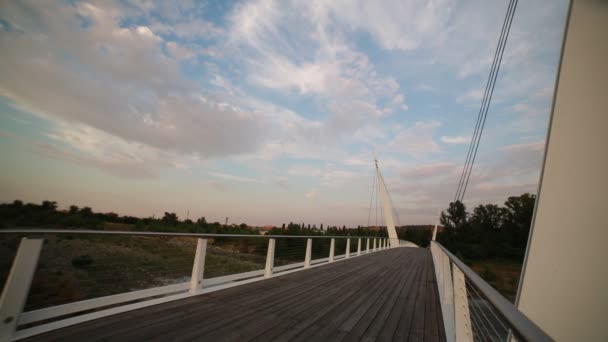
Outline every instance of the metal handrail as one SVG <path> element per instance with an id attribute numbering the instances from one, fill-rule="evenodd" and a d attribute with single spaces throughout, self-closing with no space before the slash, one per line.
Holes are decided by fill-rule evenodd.
<path id="1" fill-rule="evenodd" d="M 435 241 L 431 241 L 435 244 L 449 257 L 450 261 L 458 267 L 466 277 L 484 296 L 508 323 L 513 332 L 516 337 L 525 339 L 527 341 L 555 341 L 524 314 L 485 281 L 463 262 L 456 257 L 443 246 Z"/>
<path id="2" fill-rule="evenodd" d="M 118 231 L 96 230 L 61 229 L 46 229 L 42 228 L 30 229 L 0 229 L 0 234 L 65 234 L 90 234 L 113 235 L 126 235 L 149 236 L 169 236 L 206 238 L 223 237 L 235 237 L 258 238 L 273 238 L 277 239 L 284 238 L 312 238 L 332 238 L 336 239 L 357 238 L 370 238 L 389 239 L 388 237 L 378 236 L 339 236 L 317 235 L 305 236 L 307 235 L 270 235 L 234 234 L 224 234 L 202 233 L 186 233 L 164 232 L 136 231 Z"/>

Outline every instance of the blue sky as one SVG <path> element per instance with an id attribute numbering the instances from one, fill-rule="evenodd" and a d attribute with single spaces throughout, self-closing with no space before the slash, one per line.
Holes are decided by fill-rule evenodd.
<path id="1" fill-rule="evenodd" d="M 163 211 L 175 211 L 181 218 L 206 216 L 208 221 L 223 220 L 263 225 L 293 221 L 330 225 L 367 225 L 375 150 L 402 224 L 430 224 L 454 196 L 508 2 L 504 0 L 478 1 L 333 1 L 124 1 L 3 1 L 0 5 L 0 145 L 3 158 L 0 177 L 0 201 L 53 199 L 62 207 L 75 204 L 101 210 L 141 216 L 161 215 Z M 503 203 L 507 196 L 536 191 L 568 1 L 521 1 L 517 9 L 465 204 Z"/>

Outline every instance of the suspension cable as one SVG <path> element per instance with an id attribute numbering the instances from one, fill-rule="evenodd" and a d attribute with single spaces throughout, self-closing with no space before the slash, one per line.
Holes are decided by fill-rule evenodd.
<path id="1" fill-rule="evenodd" d="M 465 194 L 476 157 L 480 141 L 483 131 L 497 78 L 514 15 L 518 0 L 510 0 L 499 39 L 490 73 L 488 79 L 474 131 L 469 147 L 467 155 L 456 193 L 454 197 L 454 201 L 462 201 Z"/>

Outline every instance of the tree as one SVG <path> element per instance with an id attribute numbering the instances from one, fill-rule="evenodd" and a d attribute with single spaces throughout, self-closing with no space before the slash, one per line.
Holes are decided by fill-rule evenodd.
<path id="1" fill-rule="evenodd" d="M 320 225 L 320 230 L 323 231 L 323 224 Z"/>
<path id="2" fill-rule="evenodd" d="M 512 248 L 512 256 L 518 258 L 523 258 L 531 224 L 535 205 L 536 195 L 525 193 L 520 196 L 514 197 L 509 197 L 505 203 L 506 211 L 504 229 L 509 241 L 509 243 Z"/>
<path id="3" fill-rule="evenodd" d="M 69 208 L 69 214 L 75 215 L 74 214 L 78 213 L 79 207 L 75 205 L 71 205 Z"/>
<path id="4" fill-rule="evenodd" d="M 456 230 L 465 226 L 466 226 L 468 213 L 466 212 L 466 208 L 464 204 L 459 201 L 454 202 L 450 202 L 449 207 L 445 212 L 441 211 L 440 221 L 441 225 L 449 230 Z"/>
<path id="5" fill-rule="evenodd" d="M 480 205 L 476 207 L 470 217 L 469 222 L 474 230 L 487 231 L 497 231 L 502 229 L 506 214 L 506 210 L 494 204 L 489 204 L 485 205 Z"/>
<path id="6" fill-rule="evenodd" d="M 520 196 L 514 197 L 509 197 L 505 203 L 505 207 L 507 208 L 507 214 L 508 220 L 514 228 L 520 231 L 529 230 L 534 210 L 536 195 L 525 193 Z"/>
<path id="7" fill-rule="evenodd" d="M 177 225 L 179 222 L 179 220 L 176 214 L 175 213 L 165 212 L 163 217 L 162 220 L 163 223 L 171 225 Z"/>
<path id="8" fill-rule="evenodd" d="M 43 209 L 48 210 L 55 211 L 57 207 L 57 203 L 54 201 L 50 201 L 46 200 L 44 201 L 43 201 L 41 206 L 42 206 Z"/>
<path id="9" fill-rule="evenodd" d="M 84 207 L 79 210 L 80 214 L 87 217 L 93 215 L 93 212 L 91 208 L 89 207 Z"/>

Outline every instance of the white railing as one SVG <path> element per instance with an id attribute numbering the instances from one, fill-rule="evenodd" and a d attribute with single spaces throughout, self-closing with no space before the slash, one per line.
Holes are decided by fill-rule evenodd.
<path id="1" fill-rule="evenodd" d="M 62 230 L 41 229 L 2 229 L 0 233 L 32 236 L 54 234 L 120 235 L 158 237 L 192 237 L 197 239 L 196 247 L 190 281 L 176 284 L 95 298 L 23 312 L 43 244 L 43 238 L 23 238 L 20 244 L 0 299 L 0 341 L 19 339 L 90 320 L 136 309 L 245 284 L 353 258 L 388 249 L 391 245 L 389 239 L 380 237 L 316 236 L 209 234 L 107 231 Z M 264 269 L 205 279 L 205 264 L 209 239 L 228 238 L 259 238 L 268 240 Z M 304 261 L 275 267 L 275 248 L 278 239 L 306 239 L 306 248 L 303 257 Z M 331 239 L 328 257 L 312 260 L 313 240 Z M 335 255 L 337 239 L 346 240 L 345 254 Z M 401 247 L 418 247 L 410 242 L 401 240 L 393 245 Z M 351 240 L 355 240 L 357 249 L 351 253 Z"/>
<path id="2" fill-rule="evenodd" d="M 447 342 L 458 341 L 508 341 L 513 337 L 520 341 L 553 341 L 550 337 L 522 313 L 510 302 L 488 284 L 465 264 L 437 242 L 431 241 L 430 248 L 434 265 Z"/>

